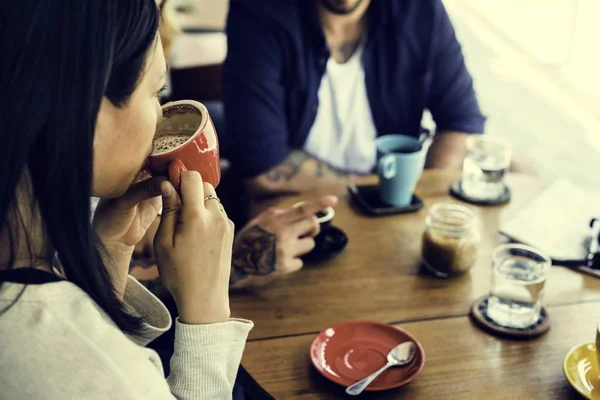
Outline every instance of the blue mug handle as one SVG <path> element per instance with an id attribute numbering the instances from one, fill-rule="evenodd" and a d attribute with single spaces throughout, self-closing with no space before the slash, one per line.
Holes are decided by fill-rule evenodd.
<path id="1" fill-rule="evenodd" d="M 378 171 L 380 177 L 386 180 L 391 180 L 396 176 L 397 172 L 396 157 L 392 154 L 387 154 L 380 158 L 378 162 Z"/>

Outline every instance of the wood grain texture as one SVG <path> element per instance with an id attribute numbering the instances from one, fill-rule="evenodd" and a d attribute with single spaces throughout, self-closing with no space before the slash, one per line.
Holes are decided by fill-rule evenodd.
<path id="1" fill-rule="evenodd" d="M 594 342 L 596 321 L 600 320 L 600 302 L 552 307 L 548 310 L 554 323 L 549 332 L 540 338 L 530 341 L 516 341 L 496 338 L 481 331 L 473 325 L 467 317 L 454 317 L 399 325 L 414 335 L 424 347 L 426 360 L 423 372 L 409 385 L 392 391 L 362 395 L 363 399 L 434 399 L 457 400 L 480 399 L 561 399 L 581 399 L 563 377 L 562 364 L 566 354 L 573 346 L 586 342 Z M 348 398 L 341 387 L 327 380 L 317 373 L 310 362 L 308 349 L 314 335 L 301 336 L 252 342 L 247 344 L 243 364 L 252 376 L 271 394 L 277 399 L 337 399 Z"/>
<path id="2" fill-rule="evenodd" d="M 402 322 L 441 317 L 467 315 L 472 302 L 489 291 L 491 276 L 491 251 L 502 241 L 498 231 L 500 219 L 515 212 L 533 198 L 545 185 L 535 178 L 515 175 L 508 176 L 514 199 L 507 206 L 474 207 L 481 220 L 482 244 L 475 267 L 464 276 L 447 280 L 440 280 L 420 271 L 421 237 L 425 226 L 424 221 L 429 208 L 435 203 L 442 201 L 459 202 L 448 195 L 449 186 L 457 174 L 438 171 L 425 171 L 416 192 L 425 202 L 425 208 L 414 214 L 375 218 L 363 216 L 350 205 L 346 193 L 341 192 L 333 224 L 345 231 L 349 238 L 348 247 L 340 256 L 326 263 L 305 267 L 302 271 L 276 279 L 267 287 L 251 292 L 231 294 L 231 307 L 234 315 L 253 320 L 256 325 L 250 335 L 251 339 L 317 332 L 327 326 L 344 320 L 367 319 L 385 322 Z M 552 267 L 547 284 L 545 302 L 549 305 L 595 300 L 600 300 L 600 280 L 559 267 Z M 302 199 L 302 197 L 279 199 L 278 205 L 288 206 Z"/>

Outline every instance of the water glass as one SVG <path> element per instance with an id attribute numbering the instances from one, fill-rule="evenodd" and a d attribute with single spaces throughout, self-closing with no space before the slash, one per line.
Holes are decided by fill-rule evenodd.
<path id="1" fill-rule="evenodd" d="M 534 248 L 524 245 L 506 244 L 495 249 L 492 256 L 493 262 L 492 286 L 487 308 L 487 316 L 499 325 L 509 328 L 523 329 L 531 326 L 539 321 L 547 273 L 551 265 L 551 259 L 540 251 Z"/>
<path id="2" fill-rule="evenodd" d="M 501 139 L 484 136 L 470 136 L 467 140 L 467 153 L 463 165 L 463 170 L 461 184 L 461 188 L 464 193 L 470 197 L 483 200 L 493 200 L 499 198 L 505 189 L 504 181 L 504 177 L 510 165 L 512 152 L 509 143 Z"/>

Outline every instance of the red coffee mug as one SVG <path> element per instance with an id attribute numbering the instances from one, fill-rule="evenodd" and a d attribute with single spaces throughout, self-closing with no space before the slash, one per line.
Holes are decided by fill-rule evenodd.
<path id="1" fill-rule="evenodd" d="M 184 143 L 173 149 L 159 153 L 155 150 L 149 158 L 149 171 L 153 176 L 166 175 L 175 188 L 179 190 L 181 179 L 181 170 L 193 170 L 199 172 L 203 180 L 217 188 L 221 175 L 218 138 L 213 123 L 205 106 L 198 102 L 190 100 L 182 100 L 168 103 L 162 106 L 163 114 L 163 120 L 158 124 L 155 136 L 155 140 L 165 136 L 186 135 L 190 136 Z"/>

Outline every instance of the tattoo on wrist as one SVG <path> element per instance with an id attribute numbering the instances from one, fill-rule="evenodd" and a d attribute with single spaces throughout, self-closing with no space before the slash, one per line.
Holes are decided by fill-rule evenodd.
<path id="1" fill-rule="evenodd" d="M 274 182 L 290 181 L 299 174 L 306 162 L 313 160 L 316 166 L 315 176 L 318 178 L 324 178 L 328 176 L 342 177 L 346 175 L 345 173 L 329 165 L 325 162 L 313 157 L 302 151 L 293 151 L 282 163 L 273 168 L 266 174 L 266 178 L 271 181 Z"/>
<path id="2" fill-rule="evenodd" d="M 316 176 L 317 178 L 321 178 L 324 177 L 325 173 L 324 169 L 326 168 L 326 167 L 323 162 L 318 162 L 317 165 L 316 172 Z"/>
<path id="3" fill-rule="evenodd" d="M 319 160 L 315 160 L 317 161 L 317 177 L 320 178 L 325 177 L 328 175 L 333 176 L 337 178 L 341 178 L 347 176 L 345 172 L 338 169 L 332 166 L 331 166 L 324 162 Z"/>
<path id="4" fill-rule="evenodd" d="M 233 283 L 249 275 L 269 275 L 275 271 L 276 257 L 276 236 L 257 225 L 255 225 L 245 232 L 236 246 L 234 250 L 230 283 Z"/>
<path id="5" fill-rule="evenodd" d="M 299 151 L 293 151 L 283 162 L 270 170 L 266 175 L 267 179 L 274 182 L 289 181 L 297 175 L 300 171 L 305 162 L 310 159 L 309 155 L 303 152 Z"/>

